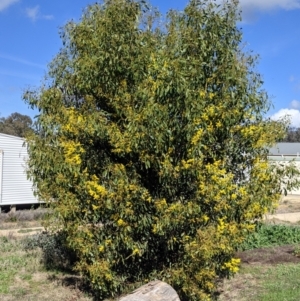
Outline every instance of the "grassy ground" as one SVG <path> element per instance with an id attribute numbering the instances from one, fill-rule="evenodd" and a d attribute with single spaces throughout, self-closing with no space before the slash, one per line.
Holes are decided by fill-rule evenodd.
<path id="1" fill-rule="evenodd" d="M 51 300 L 56 301 L 90 301 L 94 300 L 85 291 L 80 277 L 76 275 L 51 269 L 46 270 L 42 263 L 43 259 L 43 255 L 40 249 L 35 247 L 28 250 L 28 241 L 26 236 L 18 237 L 12 235 L 0 237 L 0 300 L 5 301 L 15 301 L 19 300 L 26 301 Z M 242 259 L 242 265 L 239 273 L 233 278 L 229 280 L 225 280 L 219 287 L 219 301 L 296 301 L 300 300 L 300 284 L 298 276 L 300 273 L 300 264 L 299 249 L 298 245 L 288 245 L 256 248 L 239 252 L 236 255 Z M 287 229 L 279 230 L 278 227 L 273 231 L 278 234 Z M 265 241 L 262 237 L 260 241 Z M 270 235 L 269 231 L 266 232 Z"/>
<path id="2" fill-rule="evenodd" d="M 32 248 L 28 248 L 30 241 L 34 241 L 32 234 L 41 232 L 42 221 L 47 213 L 46 208 L 38 208 L 34 210 L 18 210 L 15 212 L 0 213 L 0 301 L 38 301 L 42 300 L 61 301 L 89 301 L 94 300 L 82 289 L 82 279 L 77 275 L 52 269 L 46 269 L 44 264 L 45 260 L 44 254 L 41 249 L 34 244 Z M 50 256 L 54 256 L 52 248 Z"/>
<path id="3" fill-rule="evenodd" d="M 280 264 L 275 266 L 255 267 L 244 267 L 243 273 L 250 274 L 254 276 L 259 287 L 255 290 L 251 292 L 252 296 L 250 295 L 248 299 L 250 301 L 254 300 L 267 301 L 282 301 L 286 300 L 291 301 L 300 301 L 300 284 L 299 282 L 300 264 Z"/>
<path id="4" fill-rule="evenodd" d="M 257 262 L 251 261 L 247 263 L 243 262 L 240 272 L 233 278 L 224 282 L 220 287 L 220 293 L 219 300 L 222 301 L 300 301 L 300 284 L 299 279 L 300 267 L 300 263 L 286 263 L 288 262 L 273 264 L 265 264 L 256 259 Z M 271 249 L 273 250 L 269 253 L 275 253 L 280 247 Z M 256 258 L 252 257 L 252 260 Z"/>
<path id="5" fill-rule="evenodd" d="M 300 268 L 300 250 L 299 246 L 300 240 L 300 226 L 274 225 L 263 225 L 254 235 L 250 236 L 247 242 L 243 245 L 243 249 L 236 254 L 236 257 L 241 258 L 242 263 L 240 271 L 235 277 L 229 280 L 225 280 L 219 289 L 219 301 L 296 301 L 300 300 L 300 284 L 299 280 Z"/>
<path id="6" fill-rule="evenodd" d="M 44 263 L 45 259 L 40 248 L 36 245 L 37 241 L 28 249 L 28 238 L 33 234 L 41 230 L 36 228 L 41 226 L 41 219 L 45 213 L 30 210 L 17 213 L 1 214 L 0 219 L 0 301 L 37 301 L 42 300 L 65 301 L 92 301 L 93 299 L 83 285 L 80 277 L 69 272 L 52 269 L 46 269 Z M 296 225 L 263 225 L 255 235 L 251 236 L 236 255 L 242 260 L 241 270 L 234 278 L 226 280 L 219 285 L 218 294 L 218 301 L 300 301 L 300 284 L 299 280 L 300 270 L 300 227 Z M 56 247 L 49 252 L 52 259 Z M 19 229 L 12 233 L 12 229 Z"/>
<path id="7" fill-rule="evenodd" d="M 0 238 L 0 301 L 38 301 L 42 300 L 61 301 L 90 301 L 93 299 L 87 296 L 81 289 L 81 280 L 78 276 L 53 270 L 46 270 L 42 263 L 42 253 L 39 248 L 25 251 L 25 238 L 17 238 L 13 236 L 5 236 Z"/>

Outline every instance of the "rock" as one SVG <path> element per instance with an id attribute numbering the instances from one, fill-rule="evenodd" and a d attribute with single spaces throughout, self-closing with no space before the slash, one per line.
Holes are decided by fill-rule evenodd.
<path id="1" fill-rule="evenodd" d="M 180 300 L 176 292 L 171 286 L 164 282 L 160 281 L 152 281 L 147 284 L 142 286 L 128 295 L 125 296 L 119 299 L 119 301 L 180 301 Z"/>

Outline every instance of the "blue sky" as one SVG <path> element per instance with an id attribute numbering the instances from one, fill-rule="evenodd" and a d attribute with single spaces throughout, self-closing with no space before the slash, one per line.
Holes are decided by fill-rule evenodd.
<path id="1" fill-rule="evenodd" d="M 38 0 L 0 0 L 0 117 L 5 117 L 14 112 L 25 114 L 34 117 L 35 113 L 22 100 L 22 93 L 29 87 L 39 87 L 47 69 L 47 65 L 57 53 L 62 44 L 59 35 L 59 28 L 69 20 L 79 20 L 84 7 L 95 2 L 86 0 L 75 1 L 67 0 L 54 1 Z M 274 106 L 268 114 L 275 119 L 287 114 L 291 116 L 292 125 L 300 127 L 300 0 L 239 0 L 243 14 L 243 22 L 239 24 L 243 32 L 246 49 L 251 50 L 260 57 L 257 69 L 262 75 L 264 80 L 264 88 L 272 98 Z M 159 7 L 160 11 L 164 12 L 171 8 L 183 9 L 188 0 L 149 0 L 153 5 Z"/>

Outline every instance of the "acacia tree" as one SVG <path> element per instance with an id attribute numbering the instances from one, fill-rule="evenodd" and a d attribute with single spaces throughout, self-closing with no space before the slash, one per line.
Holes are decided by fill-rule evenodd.
<path id="1" fill-rule="evenodd" d="M 182 300 L 209 300 L 218 278 L 237 272 L 239 260 L 232 257 L 234 252 L 248 232 L 254 230 L 254 222 L 270 209 L 279 197 L 278 177 L 273 174 L 268 164 L 266 147 L 284 134 L 283 127 L 267 121 L 263 118 L 269 107 L 268 97 L 261 89 L 261 77 L 254 72 L 255 58 L 241 50 L 242 35 L 236 24 L 239 19 L 236 1 L 225 1 L 221 6 L 205 0 L 191 0 L 183 11 L 170 11 L 162 22 L 160 16 L 143 1 L 123 0 L 107 0 L 102 3 L 87 7 L 79 23 L 69 22 L 62 31 L 63 48 L 50 65 L 48 82 L 37 91 L 26 92 L 24 99 L 41 112 L 36 121 L 42 134 L 28 138 L 30 174 L 36 184 L 40 198 L 49 202 L 55 214 L 55 222 L 65 230 L 69 247 L 75 250 L 79 259 L 76 267 L 90 282 L 101 298 L 118 294 L 130 287 L 152 278 L 166 280 L 178 291 Z"/>

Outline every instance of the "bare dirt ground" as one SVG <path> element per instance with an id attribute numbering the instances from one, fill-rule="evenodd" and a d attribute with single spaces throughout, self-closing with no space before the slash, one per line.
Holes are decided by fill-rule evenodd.
<path id="1" fill-rule="evenodd" d="M 286 222 L 290 223 L 294 223 L 296 224 L 300 222 L 300 195 L 287 195 L 281 199 L 278 207 L 275 213 L 266 215 L 265 219 L 269 221 L 269 222 L 273 222 L 277 224 Z"/>
<path id="2" fill-rule="evenodd" d="M 260 248 L 236 253 L 236 257 L 240 258 L 243 264 L 256 265 L 269 265 L 289 263 L 300 263 L 300 257 L 294 255 L 295 246 L 291 245 L 286 245 L 284 246 L 264 248 Z"/>
<path id="3" fill-rule="evenodd" d="M 281 200 L 278 208 L 276 211 L 277 214 L 290 213 L 300 212 L 300 195 L 288 195 L 284 197 Z"/>

